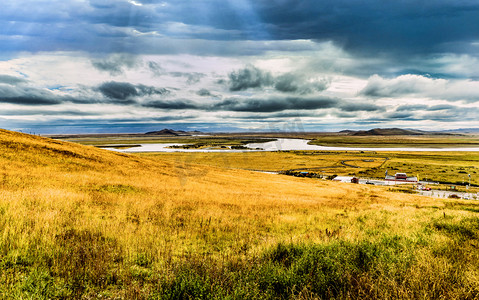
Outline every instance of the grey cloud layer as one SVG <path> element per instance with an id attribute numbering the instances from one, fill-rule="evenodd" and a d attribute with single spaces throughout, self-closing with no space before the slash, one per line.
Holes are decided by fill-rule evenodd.
<path id="1" fill-rule="evenodd" d="M 208 111 L 222 111 L 245 112 L 277 112 L 287 110 L 297 110 L 322 109 L 336 107 L 341 101 L 337 99 L 322 97 L 316 98 L 270 98 L 266 99 L 236 98 L 230 98 L 223 100 L 204 104 L 195 102 L 188 100 L 175 100 L 153 101 L 143 104 L 144 106 L 162 109 L 188 109 Z"/>
<path id="2" fill-rule="evenodd" d="M 25 83 L 28 81 L 26 79 L 14 76 L 6 75 L 0 75 L 0 83 L 8 84 L 11 85 L 15 85 Z"/>
<path id="3" fill-rule="evenodd" d="M 240 91 L 245 90 L 249 88 L 258 88 L 266 86 L 269 86 L 273 84 L 273 77 L 269 72 L 265 72 L 253 66 L 250 66 L 243 69 L 233 72 L 229 74 L 230 85 L 229 87 L 230 91 Z"/>
<path id="4" fill-rule="evenodd" d="M 274 96 L 252 97 L 231 97 L 221 100 L 211 100 L 200 102 L 184 99 L 161 99 L 170 95 L 170 91 L 166 89 L 143 85 L 134 85 L 130 83 L 110 81 L 93 88 L 83 88 L 83 94 L 92 91 L 87 97 L 79 98 L 72 96 L 60 96 L 48 90 L 28 87 L 24 85 L 15 86 L 0 84 L 0 102 L 29 106 L 34 105 L 58 105 L 64 103 L 91 104 L 106 103 L 120 105 L 130 105 L 165 110 L 193 110 L 217 112 L 222 111 L 260 113 L 272 113 L 290 110 L 313 110 L 335 108 L 346 112 L 369 111 L 369 112 L 383 110 L 379 106 L 342 100 L 337 98 L 323 96 L 307 97 L 286 97 Z M 209 91 L 203 89 L 200 94 L 204 96 L 210 95 Z M 98 92 L 103 98 L 94 95 Z"/>
<path id="5" fill-rule="evenodd" d="M 28 86 L 28 81 L 25 79 L 13 76 L 0 74 L 0 103 L 5 103 L 23 105 L 29 106 L 36 105 L 56 105 L 62 103 L 62 98 L 55 95 L 47 89 L 43 89 L 31 87 Z"/>
<path id="6" fill-rule="evenodd" d="M 155 95 L 166 95 L 170 94 L 170 91 L 164 88 L 158 88 L 150 86 L 140 85 L 135 85 L 125 82 L 120 82 L 111 81 L 102 84 L 97 88 L 105 97 L 116 100 L 130 100 L 136 97 L 150 96 Z"/>
<path id="7" fill-rule="evenodd" d="M 197 110 L 204 109 L 204 106 L 202 106 L 192 101 L 188 100 L 159 100 L 155 101 L 150 101 L 142 105 L 145 107 L 153 108 L 157 109 L 174 110 L 183 110 L 188 109 Z"/>
<path id="8" fill-rule="evenodd" d="M 372 51 L 372 55 L 383 52 L 417 53 L 445 51 L 449 47 L 458 47 L 457 43 L 477 40 L 479 36 L 479 21 L 477 17 L 479 10 L 479 5 L 474 1 L 454 1 L 446 0 L 422 2 L 412 1 L 387 1 L 375 0 L 355 2 L 345 0 L 315 1 L 298 1 L 288 0 L 279 5 L 277 1 L 258 1 L 260 9 L 262 20 L 271 24 L 274 35 L 285 39 L 298 38 L 314 38 L 319 40 L 330 39 L 342 44 L 348 49 L 357 50 L 365 54 L 365 50 Z M 471 27 L 471 31 L 464 30 Z"/>
<path id="9" fill-rule="evenodd" d="M 451 101 L 456 101 L 463 100 L 469 102 L 477 102 L 479 99 L 479 81 L 465 80 L 457 80 L 435 79 L 427 77 L 415 75 L 405 75 L 394 78 L 388 79 L 375 75 L 370 78 L 367 85 L 359 94 L 373 98 L 388 97 L 395 98 L 393 97 L 411 96 L 427 98 L 441 99 Z"/>
<path id="10" fill-rule="evenodd" d="M 147 102 L 142 106 L 162 109 L 179 110 L 187 109 L 209 111 L 224 111 L 237 112 L 260 113 L 273 113 L 291 110 L 317 110 L 334 108 L 348 112 L 358 112 L 362 111 L 366 112 L 383 111 L 384 109 L 373 104 L 366 104 L 347 101 L 341 99 L 322 96 L 316 97 L 284 97 L 256 98 L 230 98 L 210 103 L 199 103 L 188 100 L 167 100 Z"/>
<path id="11" fill-rule="evenodd" d="M 479 5 L 472 0 L 461 1 L 443 0 L 423 2 L 411 1 L 392 1 L 372 0 L 356 2 L 344 0 L 306 1 L 285 0 L 281 1 L 244 1 L 241 6 L 238 2 L 217 0 L 192 2 L 187 0 L 171 1 L 151 1 L 139 6 L 123 1 L 57 1 L 42 2 L 42 7 L 37 6 L 34 16 L 30 11 L 31 3 L 25 0 L 3 2 L 0 18 L 4 35 L 8 37 L 21 35 L 40 43 L 16 42 L 2 46 L 22 50 L 48 50 L 52 47 L 63 50 L 79 48 L 92 52 L 124 49 L 136 53 L 149 50 L 145 45 L 155 45 L 145 41 L 166 37 L 196 40 L 290 40 L 309 39 L 322 41 L 330 40 L 352 51 L 375 56 L 380 53 L 417 54 L 434 52 L 439 53 L 451 52 L 462 53 L 468 50 L 467 44 L 479 40 Z M 178 51 L 176 47 L 157 43 L 157 49 Z M 200 51 L 201 45 L 194 49 L 183 49 L 187 51 Z M 9 25 L 9 21 L 17 21 L 15 26 Z M 76 39 L 66 38 L 76 35 Z M 107 64 L 98 66 L 109 68 Z"/>
<path id="12" fill-rule="evenodd" d="M 133 68 L 139 65 L 139 62 L 135 56 L 127 54 L 113 54 L 112 56 L 102 59 L 93 60 L 92 65 L 96 68 L 101 71 L 109 72 L 113 76 L 120 75 L 124 73 L 125 69 Z"/>
<path id="13" fill-rule="evenodd" d="M 270 72 L 264 71 L 251 65 L 241 69 L 234 71 L 229 74 L 229 90 L 234 92 L 239 91 L 243 91 L 252 88 L 261 88 L 274 86 L 273 87 L 278 91 L 286 93 L 291 93 L 308 94 L 319 91 L 322 91 L 328 88 L 329 84 L 328 80 L 324 79 L 318 80 L 310 80 L 304 75 L 290 73 L 286 73 L 275 77 Z"/>
<path id="14" fill-rule="evenodd" d="M 65 103 L 85 104 L 106 103 L 125 105 L 129 105 L 136 104 L 138 98 L 152 96 L 163 96 L 171 94 L 168 89 L 142 85 L 135 85 L 124 82 L 117 82 L 113 81 L 104 83 L 96 87 L 89 88 L 85 87 L 78 88 L 78 92 L 83 95 L 82 97 L 73 95 L 60 95 L 48 89 L 32 87 L 24 83 L 27 81 L 19 81 L 21 84 L 16 84 L 18 82 L 14 80 L 13 81 L 16 85 L 4 84 L 0 83 L 0 102 L 27 106 L 44 105 L 57 105 Z M 104 98 L 99 97 L 93 92 L 99 92 Z M 6 77 L 10 83 L 13 78 Z"/>
<path id="15" fill-rule="evenodd" d="M 54 94 L 47 90 L 25 87 L 26 86 L 13 87 L 9 85 L 4 85 L 0 84 L 0 102 L 13 104 L 26 105 L 54 105 L 62 103 L 62 99 Z"/>
<path id="16" fill-rule="evenodd" d="M 11 53 L 22 51 L 84 51 L 96 57 L 113 53 L 129 53 L 93 59 L 92 63 L 96 68 L 113 76 L 120 76 L 128 69 L 137 68 L 133 54 L 183 54 L 229 56 L 267 55 L 272 52 L 282 52 L 286 54 L 298 52 L 320 51 L 322 44 L 331 42 L 337 47 L 336 52 L 345 50 L 352 62 L 344 63 L 342 57 L 326 64 L 336 68 L 338 72 L 368 77 L 372 75 L 427 74 L 438 77 L 451 78 L 479 78 L 479 71 L 466 64 L 459 70 L 450 66 L 468 57 L 472 60 L 479 58 L 477 43 L 479 39 L 479 5 L 473 1 L 462 1 L 442 0 L 425 2 L 418 5 L 416 1 L 392 1 L 370 0 L 358 2 L 343 0 L 309 1 L 257 1 L 243 0 L 239 3 L 234 1 L 152 1 L 140 6 L 124 1 L 65 1 L 53 0 L 36 7 L 34 17 L 27 8 L 33 5 L 27 0 L 6 0 L 0 12 L 0 52 Z M 292 83 L 285 78 L 278 78 L 274 85 L 278 91 L 300 93 L 308 93 L 312 90 L 321 89 L 321 83 L 317 86 L 303 86 Z M 181 74 L 191 85 L 202 79 L 201 74 Z M 232 89 L 254 88 L 256 82 L 252 79 L 245 88 L 238 79 L 238 85 L 231 85 Z M 162 71 L 153 64 L 150 69 L 161 77 Z M 267 84 L 267 78 L 262 78 L 263 84 Z M 333 52 L 330 60 L 336 59 Z"/>
<path id="17" fill-rule="evenodd" d="M 446 123 L 469 121 L 475 121 L 479 113 L 479 109 L 475 107 L 464 107 L 449 105 L 434 105 L 430 106 L 426 105 L 403 105 L 396 108 L 396 110 L 385 114 L 381 117 L 377 116 L 362 120 L 357 121 L 360 122 L 378 123 L 389 122 L 392 120 L 408 121 L 412 122 L 429 121 L 447 122 Z"/>
<path id="18" fill-rule="evenodd" d="M 291 98 L 281 98 L 259 99 L 239 99 L 231 98 L 215 104 L 211 108 L 214 110 L 235 111 L 240 112 L 275 112 L 287 110 L 309 110 L 330 108 L 336 106 L 339 101 L 340 100 L 326 97 L 306 98 L 289 97 Z"/>

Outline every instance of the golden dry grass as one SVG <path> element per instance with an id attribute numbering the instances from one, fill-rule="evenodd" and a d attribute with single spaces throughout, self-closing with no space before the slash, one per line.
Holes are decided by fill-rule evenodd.
<path id="1" fill-rule="evenodd" d="M 449 223 L 436 225 L 437 220 L 448 219 L 455 227 L 476 218 L 476 208 L 469 203 L 442 201 L 411 195 L 388 192 L 386 188 L 362 186 L 198 165 L 119 153 L 0 130 L 0 256 L 1 260 L 0 293 L 1 298 L 141 298 L 164 298 L 177 284 L 188 284 L 198 278 L 202 293 L 237 298 L 258 298 L 262 292 L 261 286 L 247 287 L 257 280 L 248 281 L 256 269 L 270 275 L 269 263 L 262 263 L 262 257 L 278 245 L 318 245 L 341 250 L 344 243 L 354 248 L 377 243 L 387 251 L 385 237 L 399 237 L 401 246 L 414 245 L 410 253 L 424 256 L 430 263 L 421 259 L 403 267 L 414 273 L 403 285 L 400 280 L 380 281 L 387 290 L 375 292 L 378 298 L 431 296 L 420 280 L 423 270 L 437 281 L 448 279 L 436 271 L 450 272 L 457 265 L 445 254 L 431 255 L 456 240 L 440 232 L 454 229 Z M 455 297 L 477 295 L 478 263 L 463 263 L 465 259 L 477 258 L 477 240 L 475 236 L 459 246 L 472 251 L 461 258 L 459 274 L 453 274 L 446 290 L 437 294 Z M 369 294 L 362 290 L 370 284 L 373 290 L 381 287 L 373 284 L 379 279 L 365 269 L 362 280 L 350 278 L 351 282 L 358 280 L 358 289 L 352 287 L 330 294 L 306 285 L 284 291 L 294 298 L 308 298 L 307 294 L 347 296 L 347 292 Z M 275 289 L 264 291 L 265 298 L 285 295 Z M 245 283 L 240 289 L 231 285 L 238 280 Z M 211 283 L 209 277 L 216 277 L 221 283 Z M 192 287 L 183 296 L 194 295 Z M 182 273 L 183 268 L 197 273 Z M 392 260 L 391 268 L 398 267 Z M 406 289 L 415 289 L 414 294 Z"/>
<path id="2" fill-rule="evenodd" d="M 405 172 L 411 176 L 417 176 L 422 180 L 458 185 L 461 191 L 466 191 L 465 185 L 469 183 L 469 176 L 471 185 L 479 185 L 479 152 L 397 152 L 385 151 L 377 152 L 341 151 L 289 151 L 287 152 L 256 152 L 234 153 L 144 153 L 143 156 L 162 161 L 168 161 L 177 164 L 193 163 L 224 168 L 243 169 L 250 169 L 268 171 L 304 170 L 326 175 L 354 175 L 365 178 L 383 178 L 387 169 L 390 175 L 399 172 Z M 466 192 L 478 192 L 475 187 Z"/>
<path id="3" fill-rule="evenodd" d="M 171 153 L 145 153 L 140 155 L 147 157 L 172 162 L 176 164 L 187 163 L 199 164 L 224 168 L 243 169 L 269 171 L 284 171 L 294 169 L 300 169 L 309 170 L 317 172 L 323 172 L 330 175 L 335 174 L 345 174 L 354 173 L 380 167 L 385 161 L 388 154 L 366 153 L 339 151 L 330 152 L 328 151 L 289 151 L 285 152 L 246 152 L 238 153 L 224 152 L 200 153 L 196 152 L 188 153 L 181 152 Z M 359 167 L 355 168 L 342 164 L 343 161 L 350 165 Z"/>

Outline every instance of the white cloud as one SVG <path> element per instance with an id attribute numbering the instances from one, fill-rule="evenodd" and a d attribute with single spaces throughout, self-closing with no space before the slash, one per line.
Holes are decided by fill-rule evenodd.
<path id="1" fill-rule="evenodd" d="M 143 6 L 143 4 L 132 0 L 127 1 L 133 5 L 138 6 Z"/>

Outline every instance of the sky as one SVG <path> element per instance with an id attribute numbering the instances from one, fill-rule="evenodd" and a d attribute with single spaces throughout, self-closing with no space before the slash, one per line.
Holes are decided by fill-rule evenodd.
<path id="1" fill-rule="evenodd" d="M 479 2 L 468 0 L 394 1 L 386 0 L 196 0 L 2 0 L 0 12 L 0 128 L 43 134 L 144 132 L 166 128 L 211 132 L 242 131 L 329 131 L 395 127 L 428 130 L 446 130 L 462 128 L 479 128 Z"/>

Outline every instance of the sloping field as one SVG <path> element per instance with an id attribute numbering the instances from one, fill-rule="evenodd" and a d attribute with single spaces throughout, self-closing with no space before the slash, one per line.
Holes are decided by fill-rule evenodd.
<path id="1" fill-rule="evenodd" d="M 389 192 L 382 188 L 290 177 L 172 162 L 119 153 L 7 131 L 0 129 L 0 299 L 34 298 L 111 299 L 263 299 L 284 298 L 305 299 L 328 298 L 479 298 L 479 204 L 474 202 L 451 202 Z"/>

